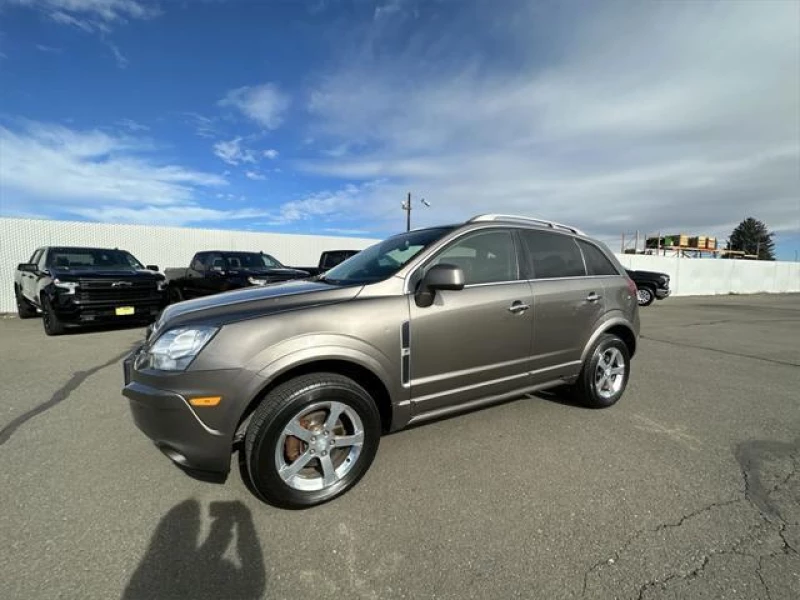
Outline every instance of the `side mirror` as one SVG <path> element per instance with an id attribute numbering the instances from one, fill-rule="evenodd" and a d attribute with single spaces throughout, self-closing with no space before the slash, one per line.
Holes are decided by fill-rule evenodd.
<path id="1" fill-rule="evenodd" d="M 146 268 L 148 270 L 155 271 L 155 272 L 159 271 L 159 267 L 156 265 L 147 265 Z"/>
<path id="2" fill-rule="evenodd" d="M 38 272 L 38 265 L 34 263 L 19 263 L 17 269 L 18 271 L 34 273 Z"/>
<path id="3" fill-rule="evenodd" d="M 463 289 L 465 285 L 465 278 L 462 268 L 448 264 L 439 264 L 430 268 L 421 282 L 415 297 L 417 305 L 421 307 L 426 307 L 432 305 L 435 297 L 436 290 L 443 290 L 458 291 Z"/>

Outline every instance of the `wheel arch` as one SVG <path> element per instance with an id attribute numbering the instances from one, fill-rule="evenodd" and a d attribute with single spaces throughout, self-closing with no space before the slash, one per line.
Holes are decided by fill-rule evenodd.
<path id="1" fill-rule="evenodd" d="M 628 322 L 621 318 L 612 318 L 599 326 L 589 339 L 585 346 L 581 356 L 581 361 L 583 364 L 587 360 L 589 351 L 600 336 L 607 333 L 612 334 L 620 338 L 626 345 L 628 349 L 630 357 L 633 357 L 637 349 L 637 337 L 634 331 Z"/>
<path id="2" fill-rule="evenodd" d="M 290 380 L 303 375 L 325 372 L 339 374 L 351 379 L 363 387 L 370 394 L 377 406 L 381 420 L 381 427 L 384 432 L 389 432 L 392 428 L 395 412 L 388 386 L 374 370 L 363 364 L 348 358 L 321 358 L 292 364 L 281 370 L 274 373 L 269 379 L 258 391 L 249 402 L 239 419 L 234 431 L 238 434 L 243 426 L 268 394 L 278 386 Z"/>

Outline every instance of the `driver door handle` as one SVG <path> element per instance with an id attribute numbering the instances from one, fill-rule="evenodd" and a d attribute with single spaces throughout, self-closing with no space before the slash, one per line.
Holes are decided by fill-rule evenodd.
<path id="1" fill-rule="evenodd" d="M 585 299 L 589 302 L 596 302 L 602 298 L 602 295 L 600 295 L 594 292 L 591 292 Z"/>
<path id="2" fill-rule="evenodd" d="M 530 305 L 521 303 L 520 301 L 515 301 L 507 310 L 514 314 L 519 314 L 524 312 L 530 309 Z"/>

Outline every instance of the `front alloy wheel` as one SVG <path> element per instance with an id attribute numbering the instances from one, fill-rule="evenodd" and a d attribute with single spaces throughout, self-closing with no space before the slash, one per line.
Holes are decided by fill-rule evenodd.
<path id="1" fill-rule="evenodd" d="M 279 476 L 291 488 L 302 491 L 318 491 L 332 485 L 346 476 L 357 463 L 364 443 L 364 427 L 358 414 L 349 406 L 340 402 L 329 401 L 315 404 L 302 410 L 287 423 L 276 446 L 275 463 Z"/>
<path id="2" fill-rule="evenodd" d="M 265 502 L 287 508 L 303 508 L 326 502 L 342 494 L 355 485 L 366 472 L 374 459 L 380 441 L 381 423 L 377 406 L 367 391 L 353 380 L 335 373 L 319 373 L 301 376 L 283 383 L 268 393 L 254 413 L 245 435 L 244 452 L 246 482 Z"/>
<path id="3" fill-rule="evenodd" d="M 637 289 L 637 301 L 640 306 L 649 306 L 654 300 L 654 293 L 650 288 L 646 287 L 642 287 Z"/>

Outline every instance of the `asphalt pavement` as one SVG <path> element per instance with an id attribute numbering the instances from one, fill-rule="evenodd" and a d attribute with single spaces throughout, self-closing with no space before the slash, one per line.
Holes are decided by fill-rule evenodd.
<path id="1" fill-rule="evenodd" d="M 370 600 L 389 598 L 734 598 L 775 600 L 800 599 L 800 295 L 672 298 L 642 310 L 643 334 L 627 393 L 615 408 L 597 411 L 582 409 L 542 393 L 384 437 L 372 469 L 357 487 L 333 502 L 304 512 L 270 508 L 249 494 L 235 470 L 224 486 L 194 481 L 170 464 L 133 425 L 121 388 L 121 359 L 142 336 L 143 329 L 103 330 L 46 338 L 39 320 L 0 319 L 0 598 L 7 599 L 260 599 L 347 598 Z"/>

